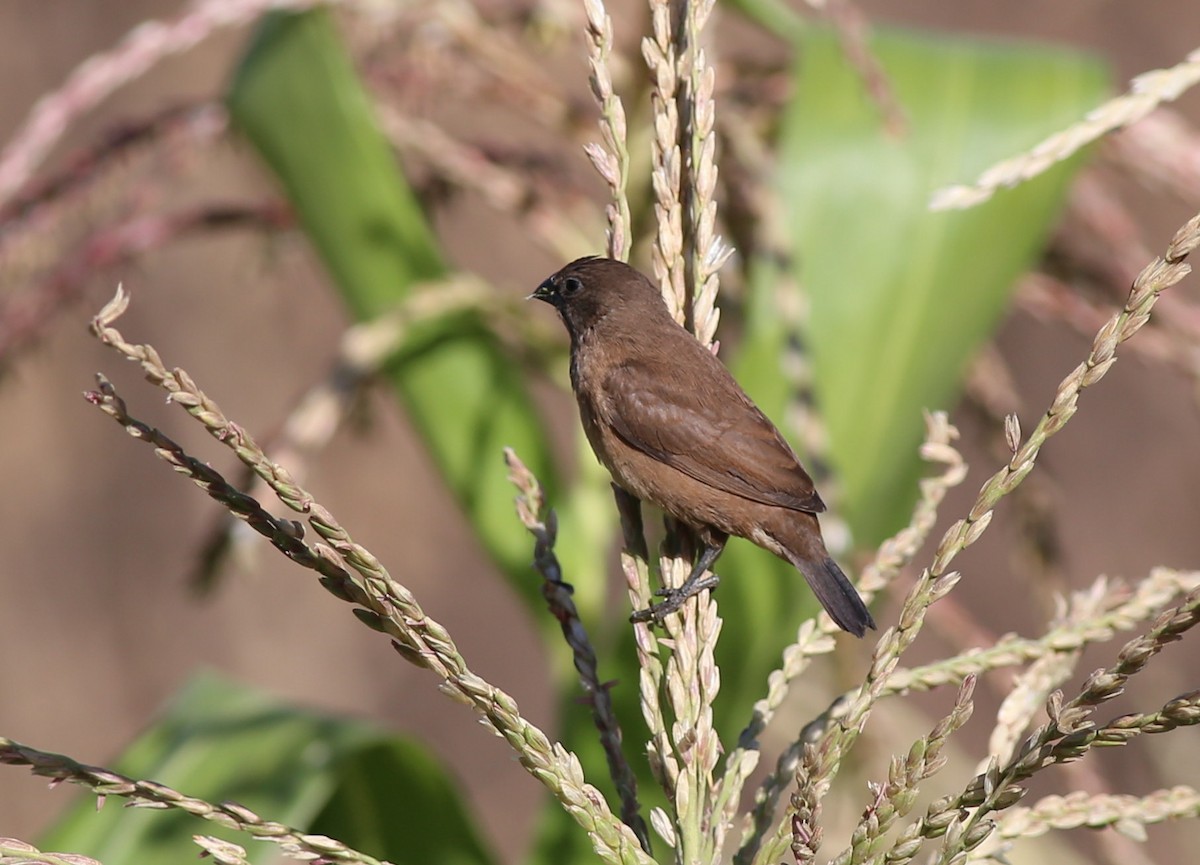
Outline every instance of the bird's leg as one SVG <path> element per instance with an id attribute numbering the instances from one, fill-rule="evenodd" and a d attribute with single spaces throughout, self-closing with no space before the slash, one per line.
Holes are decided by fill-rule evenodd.
<path id="1" fill-rule="evenodd" d="M 631 622 L 638 623 L 651 621 L 661 624 L 666 616 L 678 610 L 687 600 L 704 590 L 715 588 L 719 582 L 719 576 L 714 573 L 706 573 L 723 550 L 726 538 L 707 540 L 701 554 L 696 561 L 688 578 L 677 588 L 665 588 L 656 592 L 665 599 L 644 610 L 636 611 L 630 617 Z"/>

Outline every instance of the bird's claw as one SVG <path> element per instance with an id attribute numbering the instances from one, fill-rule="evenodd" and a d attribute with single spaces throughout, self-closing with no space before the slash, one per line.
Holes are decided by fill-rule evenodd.
<path id="1" fill-rule="evenodd" d="M 649 623 L 661 625 L 666 616 L 670 611 L 663 612 L 661 609 L 665 604 L 661 603 L 652 605 L 649 608 L 633 612 L 630 616 L 630 622 L 635 624 L 642 623 Z"/>
<path id="2" fill-rule="evenodd" d="M 635 611 L 630 617 L 631 623 L 649 623 L 662 625 L 667 616 L 675 612 L 689 599 L 702 591 L 716 588 L 720 579 L 714 572 L 710 574 L 684 587 L 676 588 L 665 587 L 655 592 L 655 595 L 665 598 L 661 602 L 653 604 L 644 610 Z"/>

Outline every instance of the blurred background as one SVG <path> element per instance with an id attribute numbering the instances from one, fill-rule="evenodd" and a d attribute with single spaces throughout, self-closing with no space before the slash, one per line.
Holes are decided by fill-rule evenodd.
<path id="1" fill-rule="evenodd" d="M 236 463 L 125 362 L 86 334 L 86 323 L 121 282 L 134 296 L 120 329 L 189 372 L 235 421 L 268 443 L 278 438 L 306 392 L 332 375 L 352 313 L 259 154 L 216 108 L 252 35 L 249 26 L 223 28 L 152 68 L 75 118 L 16 203 L 0 210 L 0 322 L 4 563 L 0 583 L 0 734 L 99 765 L 111 761 L 197 671 L 207 668 L 286 700 L 367 720 L 421 740 L 460 777 L 483 834 L 507 863 L 524 859 L 543 792 L 467 710 L 436 695 L 432 676 L 410 667 L 265 543 L 238 541 L 207 594 L 194 591 L 199 554 L 221 533 L 221 511 L 80 398 L 103 369 L 139 414 L 233 477 Z M 587 84 L 581 12 L 570 3 L 493 0 L 479 4 L 372 4 L 338 23 L 367 89 L 388 111 L 382 120 L 450 270 L 470 275 L 502 299 L 523 352 L 520 368 L 564 478 L 594 471 L 577 444 L 575 408 L 564 385 L 566 345 L 550 310 L 514 304 L 572 255 L 602 252 L 605 191 L 579 146 L 598 137 Z M 906 663 L 926 661 L 1011 631 L 1040 634 L 1055 592 L 1081 588 L 1102 574 L 1136 580 L 1157 564 L 1189 569 L 1200 562 L 1200 413 L 1196 410 L 1200 307 L 1193 277 L 1161 303 L 1162 323 L 1137 338 L 1102 385 L 1084 395 L 1082 412 L 1047 448 L 1018 500 L 1002 504 L 987 535 L 954 563 L 966 576 Z M 1024 276 L 947 403 L 972 473 L 943 509 L 935 539 L 1007 457 L 997 420 L 1014 411 L 1030 430 L 1138 269 L 1163 250 L 1175 229 L 1200 208 L 1200 96 L 1190 92 L 1154 121 L 1173 130 L 1167 178 L 1126 169 L 1150 135 L 1097 147 L 1067 197 L 1068 216 L 1033 255 L 1037 276 Z M 564 648 L 545 640 L 548 618 L 510 586 L 442 479 L 417 426 L 387 386 L 355 390 L 336 431 L 317 447 L 288 451 L 305 483 L 453 634 L 475 671 L 516 697 L 529 720 L 554 731 Z M 1196 47 L 1195 9 L 1189 2 L 862 2 L 859 9 L 870 25 L 1068 47 L 1101 59 L 1115 93 L 1139 72 L 1174 65 Z M 12 140 L 41 98 L 60 87 L 75 67 L 149 19 L 173 20 L 187 8 L 177 2 L 10 0 L 0 5 L 0 141 Z M 719 7 L 710 34 L 721 128 L 724 98 L 740 124 L 720 146 L 746 161 L 721 167 L 727 183 L 754 167 L 744 144 L 789 107 L 793 53 L 786 39 L 735 7 Z M 1090 773 L 1045 782 L 1045 788 L 1144 793 L 1200 774 L 1200 741 L 1193 729 L 1094 757 Z M 57 819 L 72 795 L 14 767 L 0 772 L 0 834 L 31 839 Z M 1133 688 L 1123 711 L 1149 707 L 1195 685 L 1195 651 L 1175 646 Z M 648 24 L 641 5 L 614 3 L 619 90 L 640 93 L 637 42 Z M 847 641 L 821 690 L 790 706 L 786 729 L 800 725 L 864 669 L 869 647 Z M 1145 861 L 1186 861 L 1200 835 L 1190 824 L 1152 828 Z M 979 723 L 964 731 L 963 753 L 978 758 L 1008 673 L 980 689 Z M 733 274 L 723 344 L 740 345 L 749 281 Z M 1114 854 L 1093 837 L 1062 839 L 1080 862 Z M 626 602 L 609 567 L 610 588 L 589 590 L 619 621 Z M 636 147 L 646 147 L 645 102 L 627 101 Z M 761 205 L 722 188 L 728 214 Z M 1109 647 L 1087 652 L 1082 671 L 1110 663 Z M 516 547 L 531 546 L 514 515 L 508 530 Z M 893 596 L 875 617 L 891 623 L 899 600 Z M 940 702 L 914 703 L 884 726 Z M 647 264 L 641 235 L 634 260 Z"/>

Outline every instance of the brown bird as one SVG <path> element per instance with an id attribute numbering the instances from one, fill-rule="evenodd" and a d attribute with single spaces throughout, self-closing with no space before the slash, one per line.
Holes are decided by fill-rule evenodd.
<path id="1" fill-rule="evenodd" d="M 689 577 L 679 588 L 660 591 L 665 600 L 633 615 L 633 621 L 661 621 L 695 593 L 716 586 L 719 577 L 708 572 L 731 534 L 746 538 L 798 567 L 828 614 L 843 629 L 859 637 L 876 624 L 858 594 L 826 550 L 816 515 L 826 509 L 810 478 L 778 430 L 744 392 L 720 361 L 671 317 L 657 287 L 636 269 L 613 259 L 590 257 L 576 260 L 543 282 L 531 296 L 555 306 L 570 334 L 570 375 L 585 432 L 595 454 L 621 488 L 641 500 L 650 502 L 694 530 L 704 546 Z"/>

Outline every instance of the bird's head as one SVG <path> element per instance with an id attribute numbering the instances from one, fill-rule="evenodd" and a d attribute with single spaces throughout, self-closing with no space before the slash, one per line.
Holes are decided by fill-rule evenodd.
<path id="1" fill-rule="evenodd" d="M 594 328 L 600 321 L 616 311 L 631 312 L 638 315 L 655 316 L 665 314 L 666 309 L 658 289 L 638 270 L 615 259 L 587 257 L 572 262 L 542 282 L 530 297 L 545 301 L 556 308 L 573 339 Z"/>

